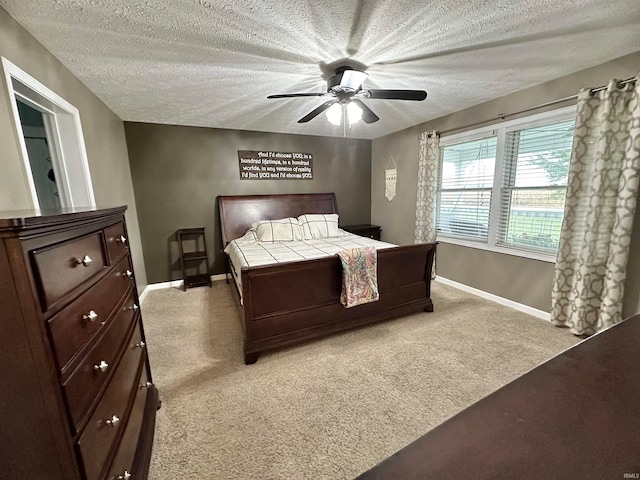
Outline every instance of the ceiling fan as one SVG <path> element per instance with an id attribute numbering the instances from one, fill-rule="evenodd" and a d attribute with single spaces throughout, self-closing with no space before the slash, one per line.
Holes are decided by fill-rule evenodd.
<path id="1" fill-rule="evenodd" d="M 423 101 L 427 96 L 427 92 L 420 90 L 361 89 L 361 84 L 368 78 L 368 74 L 348 66 L 343 66 L 336 69 L 335 74 L 327 80 L 327 92 L 315 93 L 298 93 L 270 95 L 267 99 L 298 97 L 326 97 L 330 99 L 301 118 L 297 123 L 305 123 L 311 120 L 324 111 L 328 110 L 327 114 L 331 122 L 339 126 L 341 115 L 345 124 L 349 113 L 349 123 L 353 123 L 352 118 L 352 111 L 355 110 L 357 116 L 361 116 L 362 120 L 368 124 L 376 122 L 380 118 L 360 99 L 378 99 Z M 332 120 L 331 113 L 338 114 L 338 122 Z M 354 104 L 361 108 L 352 110 Z"/>

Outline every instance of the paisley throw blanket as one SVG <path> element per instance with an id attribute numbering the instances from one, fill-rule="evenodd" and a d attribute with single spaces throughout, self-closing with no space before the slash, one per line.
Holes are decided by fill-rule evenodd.
<path id="1" fill-rule="evenodd" d="M 379 300 L 379 294 L 377 282 L 377 250 L 372 246 L 343 250 L 337 253 L 343 266 L 341 303 L 347 308 L 366 303 Z"/>

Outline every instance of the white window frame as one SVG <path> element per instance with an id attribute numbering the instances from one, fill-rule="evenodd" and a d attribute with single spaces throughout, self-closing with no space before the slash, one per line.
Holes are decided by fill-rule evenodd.
<path id="1" fill-rule="evenodd" d="M 504 155 L 506 135 L 510 131 L 536 127 L 552 123 L 575 119 L 576 111 L 576 105 L 541 113 L 503 122 L 498 125 L 490 125 L 457 134 L 441 137 L 440 142 L 440 148 L 492 136 L 497 136 L 496 158 L 489 217 L 488 240 L 472 240 L 455 237 L 439 232 L 437 236 L 437 241 L 441 242 L 537 260 L 553 263 L 556 261 L 556 253 L 537 252 L 516 247 L 507 247 L 496 244 L 498 224 L 498 216 L 500 211 L 502 194 L 502 179 L 504 167 Z"/>
<path id="2" fill-rule="evenodd" d="M 1 57 L 2 65 L 8 92 L 13 119 L 14 132 L 19 143 L 23 164 L 23 173 L 30 192 L 31 207 L 35 209 L 40 208 L 18 110 L 16 99 L 36 109 L 50 115 L 45 115 L 45 129 L 49 144 L 51 156 L 62 207 L 96 207 L 79 110 L 40 82 L 5 58 Z"/>

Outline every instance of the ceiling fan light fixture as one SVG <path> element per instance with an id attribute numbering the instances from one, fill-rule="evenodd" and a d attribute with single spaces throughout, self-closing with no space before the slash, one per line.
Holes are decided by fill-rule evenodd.
<path id="1" fill-rule="evenodd" d="M 326 116 L 329 122 L 337 126 L 341 125 L 342 119 L 342 105 L 338 103 L 334 103 L 333 105 L 326 110 Z"/>
<path id="2" fill-rule="evenodd" d="M 363 112 L 359 105 L 352 102 L 349 102 L 346 107 L 347 111 L 347 115 L 350 125 L 356 123 L 362 119 Z"/>
<path id="3" fill-rule="evenodd" d="M 342 119 L 344 115 L 344 109 L 346 109 L 346 114 L 349 125 L 353 125 L 362 119 L 363 113 L 361 107 L 351 101 L 346 104 L 335 103 L 325 111 L 327 119 L 334 125 L 339 126 L 342 124 Z"/>

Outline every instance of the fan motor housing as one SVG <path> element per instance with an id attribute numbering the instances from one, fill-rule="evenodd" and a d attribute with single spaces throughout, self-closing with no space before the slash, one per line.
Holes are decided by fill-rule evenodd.
<path id="1" fill-rule="evenodd" d="M 336 69 L 336 73 L 327 80 L 327 91 L 330 92 L 334 87 L 339 86 L 342 80 L 343 74 L 346 70 L 355 70 L 351 67 L 347 66 L 343 66 Z"/>

